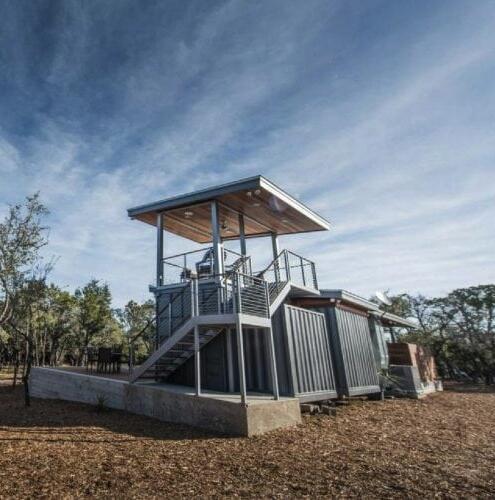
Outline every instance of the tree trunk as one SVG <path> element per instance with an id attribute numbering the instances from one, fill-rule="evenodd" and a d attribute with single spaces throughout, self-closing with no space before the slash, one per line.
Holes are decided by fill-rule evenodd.
<path id="1" fill-rule="evenodd" d="M 19 352 L 17 351 L 15 351 L 14 360 L 14 377 L 12 380 L 12 388 L 15 389 L 15 387 L 17 384 L 17 375 L 19 372 Z"/>
<path id="2" fill-rule="evenodd" d="M 22 377 L 24 378 L 26 370 L 27 360 L 28 352 L 29 350 L 27 341 L 26 340 L 25 352 L 23 362 L 22 373 Z"/>
<path id="3" fill-rule="evenodd" d="M 28 343 L 27 349 L 25 369 L 23 377 L 25 404 L 26 407 L 29 407 L 31 403 L 29 387 L 29 378 L 31 370 L 32 364 L 32 350 Z"/>

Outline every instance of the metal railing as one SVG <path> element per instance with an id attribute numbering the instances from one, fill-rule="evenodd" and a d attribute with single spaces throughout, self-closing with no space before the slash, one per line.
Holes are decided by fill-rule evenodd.
<path id="1" fill-rule="evenodd" d="M 215 276 L 213 246 L 201 249 L 183 253 L 164 258 L 162 263 L 163 267 L 163 284 L 176 284 L 190 281 L 195 274 L 198 279 L 211 278 Z M 224 248 L 223 253 L 224 270 L 227 275 L 236 272 L 240 272 L 248 275 L 252 274 L 251 258 L 240 254 L 232 250 Z"/>
<path id="2" fill-rule="evenodd" d="M 310 288 L 318 289 L 318 285 L 316 275 L 315 266 L 313 262 L 288 250 L 282 250 L 275 260 L 273 260 L 268 267 L 256 275 L 271 284 L 275 284 L 284 283 L 290 281 L 298 285 Z"/>
<path id="3" fill-rule="evenodd" d="M 160 341 L 166 339 L 192 316 L 192 285 L 189 283 L 183 287 L 181 291 L 171 294 L 167 303 L 163 305 L 158 305 L 156 315 L 136 334 L 128 339 L 129 361 L 129 371 L 131 374 L 136 360 L 135 351 L 135 343 L 147 332 L 149 328 L 156 325 L 158 319 L 159 330 L 157 336 L 155 330 L 155 338 L 154 349 L 158 348 Z"/>
<path id="4" fill-rule="evenodd" d="M 262 317 L 270 317 L 269 304 L 270 306 L 269 297 L 268 283 L 262 279 L 254 276 L 236 273 L 234 281 L 234 290 L 236 294 L 235 309 L 237 313 L 247 314 Z"/>
<path id="5" fill-rule="evenodd" d="M 169 302 L 161 306 L 161 311 L 158 312 L 158 336 L 160 339 L 167 338 L 178 328 L 183 325 L 186 321 L 192 317 L 193 313 L 193 287 L 191 281 L 182 287 L 180 291 L 174 292 L 162 296 Z"/>
<path id="6" fill-rule="evenodd" d="M 194 315 L 216 315 L 238 313 L 248 314 L 261 317 L 269 317 L 269 290 L 268 285 L 263 279 L 235 271 L 221 275 L 213 275 L 203 278 L 190 277 L 190 281 L 181 286 L 180 290 L 162 295 L 165 304 L 158 302 L 158 310 L 155 318 L 145 326 L 142 331 L 129 340 L 129 348 L 130 366 L 131 372 L 134 359 L 134 345 L 150 326 L 156 323 L 158 317 L 158 329 L 155 345 L 155 349 Z"/>
<path id="7" fill-rule="evenodd" d="M 221 275 L 218 280 L 212 280 L 205 282 L 202 280 L 197 280 L 198 308 L 198 315 L 209 315 L 239 313 L 248 314 L 263 317 L 269 317 L 268 296 L 268 287 L 265 281 L 256 277 L 238 272 L 233 272 L 227 274 Z"/>

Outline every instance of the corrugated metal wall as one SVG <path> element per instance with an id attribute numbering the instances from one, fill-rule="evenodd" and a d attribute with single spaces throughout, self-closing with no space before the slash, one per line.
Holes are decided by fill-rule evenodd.
<path id="1" fill-rule="evenodd" d="M 341 395 L 350 396 L 380 392 L 378 372 L 368 318 L 361 314 L 340 308 L 328 307 L 312 310 L 286 305 L 282 305 L 272 318 L 279 387 L 281 395 L 294 396 L 307 401 L 332 398 Z M 204 387 L 226 390 L 229 385 L 235 391 L 239 391 L 235 332 L 225 333 L 205 348 L 202 360 Z M 244 340 L 247 390 L 257 392 L 272 392 L 266 330 L 244 327 Z M 176 383 L 190 383 L 193 367 L 190 359 L 174 378 Z M 229 359 L 232 381 L 228 381 Z"/>
<path id="2" fill-rule="evenodd" d="M 375 393 L 380 391 L 378 371 L 375 361 L 368 320 L 365 316 L 351 311 L 335 307 L 317 309 L 324 313 L 326 318 L 329 329 L 330 339 L 337 381 L 337 387 L 339 395 L 352 396 Z"/>
<path id="3" fill-rule="evenodd" d="M 287 348 L 287 339 L 285 331 L 285 311 L 283 306 L 280 306 L 272 317 L 272 328 L 274 340 L 279 390 L 280 394 L 286 396 L 293 396 L 293 392 L 290 369 L 289 356 Z"/>
<path id="4" fill-rule="evenodd" d="M 287 348 L 290 376 L 294 395 L 303 400 L 314 400 L 326 398 L 336 397 L 336 389 L 332 363 L 331 349 L 324 315 L 317 312 L 292 306 L 284 305 Z"/>

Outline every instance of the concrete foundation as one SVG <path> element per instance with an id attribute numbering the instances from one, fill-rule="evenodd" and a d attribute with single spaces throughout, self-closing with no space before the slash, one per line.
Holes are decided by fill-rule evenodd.
<path id="1" fill-rule="evenodd" d="M 73 372 L 64 369 L 42 368 L 32 368 L 29 388 L 33 397 L 73 401 L 96 405 L 100 404 L 112 408 L 152 417 L 164 421 L 185 424 L 229 435 L 244 436 L 258 435 L 273 430 L 296 425 L 301 422 L 299 402 L 296 398 L 285 398 L 275 401 L 264 395 L 248 395 L 248 401 L 246 405 L 241 404 L 239 395 L 234 394 L 207 392 L 198 397 L 191 388 L 153 382 L 130 384 L 126 381 Z"/>

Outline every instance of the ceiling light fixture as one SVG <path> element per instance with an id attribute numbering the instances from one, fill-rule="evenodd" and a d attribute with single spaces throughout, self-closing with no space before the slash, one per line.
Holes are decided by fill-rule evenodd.
<path id="1" fill-rule="evenodd" d="M 184 216 L 187 218 L 189 218 L 193 216 L 194 214 L 195 213 L 189 210 L 187 210 L 184 212 Z"/>

